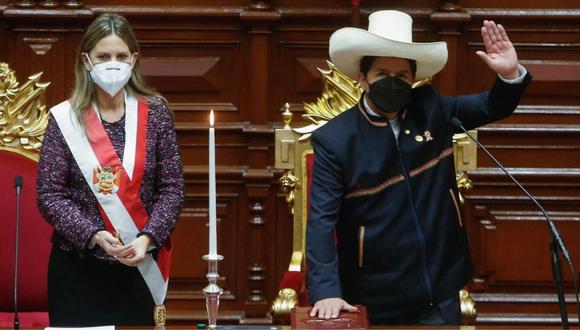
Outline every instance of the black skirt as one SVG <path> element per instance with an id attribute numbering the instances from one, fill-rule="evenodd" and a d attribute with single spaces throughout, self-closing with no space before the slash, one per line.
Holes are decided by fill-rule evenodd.
<path id="1" fill-rule="evenodd" d="M 129 267 L 122 264 L 112 264 L 89 256 L 81 258 L 76 252 L 69 252 L 53 247 L 50 259 L 48 273 L 48 294 L 50 326 L 91 326 L 114 325 L 154 325 L 153 312 L 155 304 L 148 288 L 140 273 L 136 267 Z"/>

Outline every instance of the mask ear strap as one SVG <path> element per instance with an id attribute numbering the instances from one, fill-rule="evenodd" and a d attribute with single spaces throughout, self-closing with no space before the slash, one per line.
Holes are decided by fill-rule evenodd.
<path id="1" fill-rule="evenodd" d="M 86 58 L 89 62 L 90 65 L 93 70 L 94 68 L 94 67 L 91 60 L 90 59 L 90 58 L 87 53 L 83 53 Z"/>
<path id="2" fill-rule="evenodd" d="M 137 62 L 132 61 L 134 60 L 134 54 L 131 54 L 131 70 L 133 69 L 136 63 Z"/>

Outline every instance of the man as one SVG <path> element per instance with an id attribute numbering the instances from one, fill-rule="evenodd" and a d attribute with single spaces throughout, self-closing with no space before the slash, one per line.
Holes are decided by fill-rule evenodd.
<path id="1" fill-rule="evenodd" d="M 476 52 L 498 76 L 491 90 L 481 94 L 453 97 L 439 96 L 430 84 L 412 90 L 411 83 L 433 76 L 443 68 L 447 60 L 447 51 L 445 42 L 425 43 L 412 43 L 412 17 L 397 11 L 380 11 L 369 15 L 369 29 L 342 28 L 331 35 L 329 51 L 332 62 L 349 77 L 359 80 L 364 91 L 359 104 L 331 120 L 312 135 L 314 158 L 307 237 L 308 283 L 313 317 L 336 318 L 341 310 L 355 311 L 354 303 L 367 306 L 372 324 L 459 324 L 461 320 L 458 292 L 469 280 L 473 272 L 465 229 L 461 221 L 452 151 L 452 135 L 458 131 L 451 125 L 451 118 L 458 118 L 466 128 L 472 129 L 509 116 L 515 109 L 531 77 L 518 62 L 515 50 L 502 26 L 485 20 L 481 31 L 486 51 Z"/>

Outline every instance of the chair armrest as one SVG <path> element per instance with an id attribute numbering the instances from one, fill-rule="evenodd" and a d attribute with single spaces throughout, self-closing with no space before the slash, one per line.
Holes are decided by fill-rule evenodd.
<path id="1" fill-rule="evenodd" d="M 476 304 L 469 292 L 465 287 L 464 289 L 460 290 L 459 294 L 460 306 L 463 322 L 463 323 L 467 325 L 471 325 L 475 324 L 477 316 L 477 311 Z"/>
<path id="2" fill-rule="evenodd" d="M 298 294 L 301 293 L 304 279 L 304 274 L 298 271 L 286 271 L 280 283 L 280 290 L 272 305 L 272 313 L 280 315 L 289 315 L 292 308 L 296 306 L 299 303 Z"/>

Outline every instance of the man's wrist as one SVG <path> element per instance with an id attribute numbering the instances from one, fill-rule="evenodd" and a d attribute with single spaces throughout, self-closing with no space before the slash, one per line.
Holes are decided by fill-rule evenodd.
<path id="1" fill-rule="evenodd" d="M 515 78 L 511 79 L 503 76 L 504 75 L 498 74 L 498 75 L 500 79 L 506 83 L 511 84 L 517 84 L 523 82 L 524 78 L 527 74 L 527 70 L 520 64 L 518 64 L 517 72 L 518 72 Z"/>
<path id="2" fill-rule="evenodd" d="M 501 75 L 507 80 L 512 80 L 517 79 L 520 75 L 519 67 L 516 67 L 511 73 L 506 75 Z"/>

